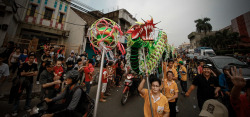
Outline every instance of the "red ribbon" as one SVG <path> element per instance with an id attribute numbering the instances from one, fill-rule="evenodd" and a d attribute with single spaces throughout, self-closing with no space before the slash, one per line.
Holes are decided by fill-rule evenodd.
<path id="1" fill-rule="evenodd" d="M 126 53 L 125 49 L 123 45 L 123 43 L 122 45 L 119 41 L 118 43 L 117 46 L 118 44 L 118 49 L 121 51 L 122 55 L 125 55 Z"/>

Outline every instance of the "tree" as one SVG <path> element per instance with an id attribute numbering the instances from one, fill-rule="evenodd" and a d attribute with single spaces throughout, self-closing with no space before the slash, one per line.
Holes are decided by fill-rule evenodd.
<path id="1" fill-rule="evenodd" d="M 230 44 L 230 40 L 229 42 L 230 38 L 230 34 L 229 29 L 226 29 L 222 31 L 218 31 L 215 33 L 216 41 L 217 49 L 226 48 L 226 46 Z"/>
<path id="2" fill-rule="evenodd" d="M 230 32 L 230 30 L 228 29 L 226 29 L 222 31 L 217 31 L 214 35 L 206 36 L 205 37 L 201 39 L 200 44 L 200 45 L 205 46 L 211 47 L 216 50 L 227 49 L 228 45 L 233 45 L 234 47 L 236 43 L 237 46 L 237 48 L 241 37 L 239 37 L 239 33 L 235 32 Z"/>
<path id="3" fill-rule="evenodd" d="M 206 17 L 202 19 L 198 19 L 194 21 L 196 24 L 196 28 L 197 32 L 201 33 L 203 31 L 206 35 L 206 33 L 211 31 L 212 30 L 212 26 L 209 22 L 210 20 L 211 19 Z"/>
<path id="4" fill-rule="evenodd" d="M 215 40 L 216 40 L 215 36 L 211 35 L 210 36 L 206 36 L 200 40 L 200 45 L 202 46 L 209 47 L 213 47 L 211 48 L 215 49 Z"/>

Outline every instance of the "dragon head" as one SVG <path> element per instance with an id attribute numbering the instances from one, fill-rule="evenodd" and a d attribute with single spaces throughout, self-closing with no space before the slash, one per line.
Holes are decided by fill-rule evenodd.
<path id="1" fill-rule="evenodd" d="M 154 41 L 154 37 L 153 39 L 154 33 L 153 35 L 154 29 L 156 24 L 153 23 L 153 18 L 151 18 L 151 20 L 144 21 L 144 23 L 138 23 L 138 24 L 131 27 L 127 32 L 129 34 L 131 34 L 132 40 L 136 39 L 140 37 L 143 41 Z"/>

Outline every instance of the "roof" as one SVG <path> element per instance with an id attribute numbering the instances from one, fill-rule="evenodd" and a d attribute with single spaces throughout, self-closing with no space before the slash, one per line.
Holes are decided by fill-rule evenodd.
<path id="1" fill-rule="evenodd" d="M 88 26 L 92 25 L 94 22 L 100 18 L 102 17 L 97 17 L 92 15 L 88 13 L 85 13 L 76 9 L 71 7 L 72 10 L 80 17 L 85 21 L 86 21 L 87 25 Z"/>

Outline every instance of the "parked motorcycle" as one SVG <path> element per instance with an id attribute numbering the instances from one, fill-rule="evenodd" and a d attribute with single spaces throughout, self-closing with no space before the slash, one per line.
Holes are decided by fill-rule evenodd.
<path id="1" fill-rule="evenodd" d="M 131 75 L 133 74 L 128 74 L 127 77 L 124 82 L 124 87 L 122 96 L 121 100 L 121 104 L 124 105 L 125 105 L 126 101 L 127 103 L 128 98 L 131 94 L 135 94 L 135 93 L 139 94 L 138 93 L 137 89 L 140 82 L 140 79 L 136 76 Z"/>

